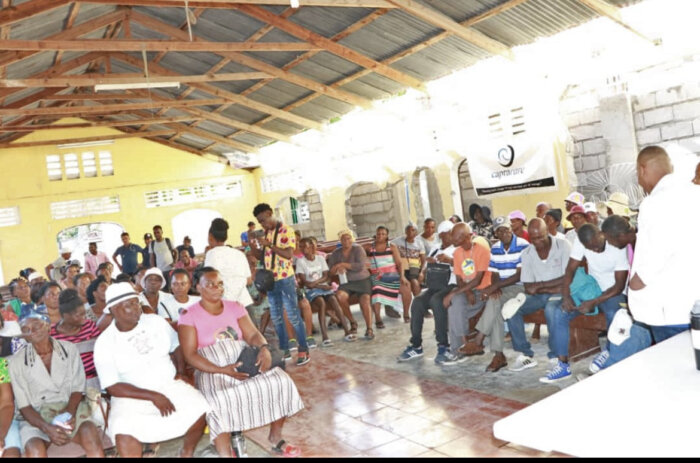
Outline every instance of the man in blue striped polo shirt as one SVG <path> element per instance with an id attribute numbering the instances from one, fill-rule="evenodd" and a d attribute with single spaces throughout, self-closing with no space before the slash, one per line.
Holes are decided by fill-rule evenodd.
<path id="1" fill-rule="evenodd" d="M 514 235 L 511 228 L 509 217 L 499 216 L 493 222 L 494 233 L 499 240 L 492 248 L 489 269 L 494 275 L 491 280 L 492 284 L 481 292 L 484 300 L 488 299 L 482 315 L 476 326 L 478 333 L 474 339 L 465 343 L 458 351 L 468 356 L 485 354 L 483 343 L 486 336 L 490 336 L 490 349 L 495 355 L 485 371 L 495 372 L 507 365 L 506 359 L 503 353 L 505 331 L 503 318 L 501 312 L 503 304 L 524 290 L 520 281 L 521 254 L 530 245 L 527 241 Z"/>

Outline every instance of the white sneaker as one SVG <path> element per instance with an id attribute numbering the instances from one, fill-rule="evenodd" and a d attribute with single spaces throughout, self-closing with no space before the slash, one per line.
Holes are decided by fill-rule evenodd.
<path id="1" fill-rule="evenodd" d="M 525 302 L 527 296 L 523 293 L 518 293 L 515 298 L 513 298 L 504 303 L 502 309 L 502 316 L 504 321 L 510 319 L 514 315 L 515 315 L 520 308 Z"/>
<path id="2" fill-rule="evenodd" d="M 507 369 L 511 371 L 518 372 L 527 369 L 535 367 L 537 365 L 537 361 L 533 357 L 529 357 L 523 354 L 520 354 L 513 365 Z"/>

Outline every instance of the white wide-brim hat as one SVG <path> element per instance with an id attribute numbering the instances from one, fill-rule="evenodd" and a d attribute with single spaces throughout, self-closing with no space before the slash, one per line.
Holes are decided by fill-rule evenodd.
<path id="1" fill-rule="evenodd" d="M 131 298 L 138 298 L 138 295 L 130 283 L 126 282 L 114 283 L 107 287 L 105 295 L 106 303 L 105 310 L 109 310 L 113 306 Z"/>

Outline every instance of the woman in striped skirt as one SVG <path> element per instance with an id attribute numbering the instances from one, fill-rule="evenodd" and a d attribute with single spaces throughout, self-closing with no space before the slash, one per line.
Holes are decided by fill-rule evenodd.
<path id="1" fill-rule="evenodd" d="M 394 318 L 401 316 L 395 309 L 399 304 L 399 294 L 403 291 L 410 291 L 409 287 L 401 284 L 400 259 L 396 247 L 390 245 L 388 239 L 388 229 L 382 225 L 376 229 L 375 241 L 368 255 L 370 262 L 370 269 L 372 285 L 371 301 L 376 320 L 375 322 L 378 329 L 383 329 L 385 326 L 381 318 L 381 305 L 387 306 L 387 316 L 391 314 L 390 310 L 396 314 Z M 408 314 L 409 307 L 403 307 L 404 315 Z"/>
<path id="2" fill-rule="evenodd" d="M 270 424 L 269 439 L 272 451 L 278 454 L 291 457 L 300 455 L 300 449 L 284 441 L 281 436 L 284 420 L 304 407 L 293 380 L 281 368 L 272 368 L 269 347 L 263 335 L 256 329 L 245 308 L 237 302 L 223 300 L 224 284 L 218 271 L 210 267 L 201 269 L 197 288 L 201 295 L 201 301 L 191 306 L 181 314 L 178 323 L 178 331 L 181 349 L 186 361 L 196 369 L 195 376 L 196 385 L 207 400 L 212 410 L 207 415 L 210 437 L 221 457 L 232 457 L 231 433 L 256 428 Z M 238 370 L 243 367 L 238 357 L 247 345 L 259 347 L 255 364 L 260 372 L 252 377 Z"/>

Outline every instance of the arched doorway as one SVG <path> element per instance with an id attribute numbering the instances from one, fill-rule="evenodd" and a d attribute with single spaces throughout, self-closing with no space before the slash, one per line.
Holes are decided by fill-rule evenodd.
<path id="1" fill-rule="evenodd" d="M 477 197 L 471 178 L 466 158 L 458 165 L 458 175 L 460 190 L 462 210 L 462 218 L 466 223 L 472 219 L 468 216 L 469 211 L 469 206 L 473 203 L 489 207 L 492 211 L 492 202 L 489 200 Z"/>
<path id="2" fill-rule="evenodd" d="M 69 227 L 62 230 L 57 234 L 57 250 L 63 247 L 68 248 L 72 250 L 71 260 L 78 260 L 84 268 L 85 261 L 85 255 L 88 251 L 89 243 L 96 242 L 98 247 L 98 251 L 104 252 L 110 259 L 115 250 L 122 245 L 121 238 L 121 233 L 125 230 L 120 224 L 108 222 L 96 222 Z M 118 268 L 115 264 L 115 273 L 118 273 Z"/>
<path id="3" fill-rule="evenodd" d="M 222 214 L 217 211 L 208 209 L 193 209 L 181 213 L 175 216 L 171 221 L 173 233 L 173 247 L 181 245 L 185 236 L 189 236 L 192 241 L 192 246 L 196 254 L 204 253 L 204 250 L 208 244 L 208 232 L 212 221 L 216 218 L 221 218 Z M 231 245 L 237 244 L 237 236 L 234 230 L 229 229 L 229 240 Z"/>
<path id="4" fill-rule="evenodd" d="M 420 229 L 420 224 L 427 218 L 432 218 L 439 223 L 444 219 L 442 201 L 438 186 L 437 180 L 433 172 L 429 168 L 424 167 L 416 169 L 413 174 L 411 187 L 413 192 L 417 221 Z"/>

